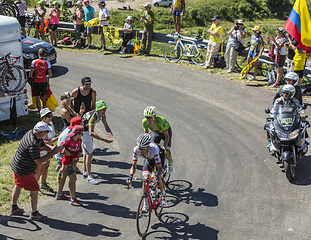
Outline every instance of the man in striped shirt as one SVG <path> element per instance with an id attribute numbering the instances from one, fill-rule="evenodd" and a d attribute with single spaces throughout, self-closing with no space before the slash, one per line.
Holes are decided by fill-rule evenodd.
<path id="1" fill-rule="evenodd" d="M 38 195 L 39 186 L 34 176 L 37 166 L 48 160 L 61 151 L 64 147 L 58 146 L 52 148 L 45 144 L 43 140 L 47 138 L 47 133 L 53 129 L 43 122 L 39 122 L 35 125 L 34 129 L 27 132 L 22 139 L 14 156 L 10 165 L 14 173 L 15 185 L 12 192 L 12 207 L 10 211 L 9 215 L 23 215 L 24 209 L 18 207 L 17 203 L 22 187 L 26 190 L 30 191 L 30 199 L 32 211 L 29 217 L 30 220 L 43 221 L 47 219 L 47 217 L 40 214 L 37 209 Z M 40 157 L 39 149 L 41 149 L 49 152 L 46 156 Z"/>

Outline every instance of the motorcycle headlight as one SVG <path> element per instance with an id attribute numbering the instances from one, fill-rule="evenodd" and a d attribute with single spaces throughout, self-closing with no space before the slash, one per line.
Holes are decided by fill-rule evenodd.
<path id="1" fill-rule="evenodd" d="M 287 140 L 287 134 L 282 132 L 278 130 L 276 130 L 277 135 L 280 140 Z"/>
<path id="2" fill-rule="evenodd" d="M 26 53 L 25 52 L 24 57 L 28 59 L 32 59 L 36 57 L 35 53 Z"/>
<path id="3" fill-rule="evenodd" d="M 288 139 L 294 139 L 298 137 L 299 133 L 299 129 L 296 130 L 290 133 Z"/>

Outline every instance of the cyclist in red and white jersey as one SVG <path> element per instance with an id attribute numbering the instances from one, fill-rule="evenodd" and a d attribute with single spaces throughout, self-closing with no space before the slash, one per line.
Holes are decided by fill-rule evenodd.
<path id="1" fill-rule="evenodd" d="M 32 61 L 31 66 L 31 70 L 29 76 L 31 78 L 33 77 L 33 73 L 35 72 L 35 76 L 33 86 L 33 94 L 36 98 L 36 102 L 39 113 L 41 110 L 40 95 L 42 100 L 43 108 L 46 108 L 46 100 L 47 86 L 48 84 L 46 79 L 52 77 L 51 65 L 49 61 L 44 60 L 44 58 L 46 54 L 45 49 L 41 48 L 38 52 L 39 59 L 35 60 Z"/>

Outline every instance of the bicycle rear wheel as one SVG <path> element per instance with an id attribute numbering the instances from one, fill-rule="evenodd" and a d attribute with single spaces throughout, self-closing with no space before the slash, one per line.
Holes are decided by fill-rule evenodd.
<path id="1" fill-rule="evenodd" d="M 144 194 L 141 199 L 139 204 L 136 217 L 136 221 L 137 229 L 139 236 L 143 237 L 146 236 L 148 230 L 150 225 L 151 215 L 151 205 L 148 197 L 149 196 Z"/>
<path id="2" fill-rule="evenodd" d="M 181 59 L 182 55 L 182 49 L 180 45 L 177 45 L 177 43 L 175 43 L 171 42 L 173 43 L 168 43 L 164 48 L 163 53 L 165 60 L 169 62 L 173 62 L 173 63 L 177 62 Z"/>
<path id="3" fill-rule="evenodd" d="M 17 66 L 11 65 L 10 66 L 6 71 L 3 77 L 2 81 L 2 85 L 6 93 L 7 92 L 13 92 L 19 89 L 21 89 L 20 88 L 23 78 L 25 79 L 24 71 L 23 73 Z"/>
<path id="4" fill-rule="evenodd" d="M 203 66 L 205 63 L 206 56 L 207 52 L 207 46 L 204 44 L 198 44 L 195 48 L 195 45 L 192 49 L 190 54 L 193 55 L 194 55 L 191 59 L 193 63 L 199 66 Z"/>
<path id="5" fill-rule="evenodd" d="M 155 210 L 155 214 L 158 218 L 160 217 L 163 210 L 163 207 L 161 201 L 156 208 Z M 162 199 L 162 194 L 160 189 L 158 188 L 156 188 L 156 195 L 155 199 L 156 203 L 160 200 Z"/>

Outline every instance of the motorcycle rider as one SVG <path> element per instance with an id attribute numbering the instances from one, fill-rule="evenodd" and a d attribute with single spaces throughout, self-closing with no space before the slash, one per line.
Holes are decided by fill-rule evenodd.
<path id="1" fill-rule="evenodd" d="M 293 85 L 295 88 L 295 93 L 293 97 L 299 101 L 300 105 L 302 105 L 302 94 L 301 87 L 297 85 L 297 83 L 299 79 L 299 75 L 297 73 L 293 72 L 288 72 L 285 76 L 286 83 L 289 84 Z M 281 97 L 281 93 L 282 87 L 280 87 L 277 91 L 277 92 L 272 102 L 273 104 L 277 98 Z"/>

